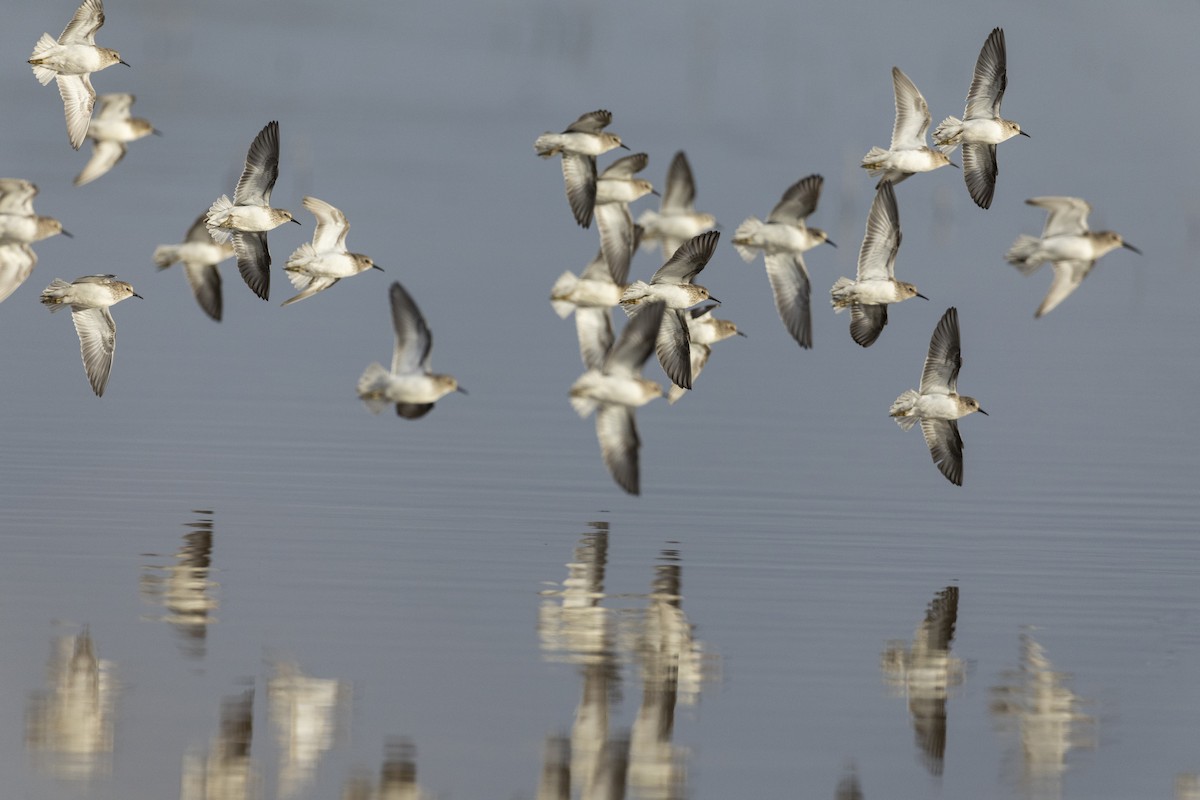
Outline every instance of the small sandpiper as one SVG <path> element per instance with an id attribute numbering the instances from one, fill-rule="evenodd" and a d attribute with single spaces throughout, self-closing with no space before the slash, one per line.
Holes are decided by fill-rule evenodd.
<path id="1" fill-rule="evenodd" d="M 57 40 L 44 32 L 28 61 L 32 66 L 36 78 L 43 86 L 56 79 L 63 102 L 68 133 L 72 148 L 79 149 L 87 133 L 96 95 L 89 75 L 117 63 L 128 65 L 116 50 L 95 46 L 95 34 L 105 21 L 102 0 L 84 0 Z"/>
<path id="2" fill-rule="evenodd" d="M 207 229 L 206 214 L 202 213 L 188 230 L 182 243 L 174 245 L 160 245 L 153 251 L 153 260 L 160 271 L 178 261 L 183 264 L 187 280 L 197 302 L 202 310 L 215 321 L 222 321 L 222 280 L 216 265 L 234 255 L 234 249 L 231 243 L 219 243 L 213 240 Z"/>
<path id="3" fill-rule="evenodd" d="M 383 271 L 368 255 L 348 252 L 345 242 L 350 225 L 344 213 L 330 204 L 314 197 L 306 196 L 301 202 L 317 219 L 312 242 L 300 245 L 289 258 L 285 270 L 290 281 L 300 293 L 281 304 L 285 306 L 312 296 L 334 285 L 341 279 L 372 269 Z"/>
<path id="4" fill-rule="evenodd" d="M 644 153 L 638 153 L 615 160 L 598 176 L 594 209 L 602 251 L 616 282 L 625 283 L 636 244 L 634 240 L 634 224 L 629 209 L 629 203 L 647 194 L 656 193 L 650 181 L 634 177 L 647 166 L 648 156 Z"/>
<path id="5" fill-rule="evenodd" d="M 954 166 L 946 155 L 927 146 L 926 133 L 931 122 L 931 115 L 926 101 L 909 78 L 897 67 L 893 67 L 892 72 L 894 88 L 896 113 L 890 149 L 873 147 L 862 160 L 862 165 L 871 177 L 882 176 L 878 187 L 886 180 L 895 185 L 916 172 L 927 172 L 946 165 Z"/>
<path id="6" fill-rule="evenodd" d="M 735 231 L 733 244 L 745 262 L 751 262 L 759 249 L 764 253 L 766 269 L 778 313 L 785 327 L 799 345 L 807 349 L 812 347 L 812 330 L 810 304 L 811 284 L 803 253 L 823 243 L 836 247 L 824 230 L 806 225 L 806 220 L 816 209 L 823 183 L 823 176 L 814 174 L 801 179 L 787 189 L 765 222 L 753 217 L 746 219 Z"/>
<path id="7" fill-rule="evenodd" d="M 656 241 L 661 243 L 663 261 L 667 259 L 687 240 L 717 226 L 716 219 L 712 214 L 695 211 L 694 203 L 696 190 L 694 178 L 685 151 L 677 151 L 669 167 L 659 211 L 647 210 L 637 220 L 644 230 L 641 246 L 651 248 Z"/>
<path id="8" fill-rule="evenodd" d="M 887 323 L 887 306 L 914 297 L 928 298 L 918 292 L 915 285 L 894 279 L 894 264 L 901 238 L 900 224 L 895 195 L 890 182 L 884 180 L 879 187 L 869 213 L 864 237 L 858 258 L 857 281 L 844 277 L 838 279 L 831 290 L 832 303 L 837 313 L 849 307 L 851 311 L 850 333 L 855 342 L 864 348 L 874 343 Z"/>
<path id="9" fill-rule="evenodd" d="M 1048 196 L 1026 199 L 1027 204 L 1047 209 L 1048 215 L 1041 238 L 1021 234 L 1006 254 L 1005 259 L 1027 275 L 1032 274 L 1043 263 L 1052 262 L 1054 275 L 1050 289 L 1035 314 L 1035 318 L 1050 312 L 1077 288 L 1101 256 L 1119 247 L 1141 254 L 1138 248 L 1124 241 L 1120 234 L 1109 230 L 1094 232 L 1088 230 L 1087 218 L 1092 206 L 1081 198 Z"/>
<path id="10" fill-rule="evenodd" d="M 933 132 L 933 140 L 938 149 L 948 156 L 961 143 L 963 151 L 963 176 L 972 199 L 981 208 L 990 208 L 993 197 L 997 172 L 996 145 L 1017 135 L 1028 136 L 1015 121 L 1004 119 L 1000 116 L 1000 107 L 1007 84 L 1006 67 L 1006 47 L 1003 29 L 996 27 L 990 34 L 979 53 L 962 120 L 951 116 L 942 121 Z"/>
<path id="11" fill-rule="evenodd" d="M 126 154 L 126 144 L 149 135 L 159 133 L 147 119 L 131 117 L 130 109 L 136 98 L 132 94 L 117 93 L 99 95 L 100 110 L 90 122 L 86 136 L 94 141 L 92 157 L 74 180 L 74 185 L 79 186 L 89 183 L 110 171 Z"/>
<path id="12" fill-rule="evenodd" d="M 562 155 L 562 169 L 568 202 L 578 225 L 589 228 L 592 219 L 597 188 L 596 157 L 617 147 L 628 149 L 617 135 L 602 131 L 611 123 L 612 115 L 608 110 L 599 109 L 582 115 L 561 133 L 547 132 L 538 137 L 534 144 L 537 155 L 546 158 Z"/>
<path id="13" fill-rule="evenodd" d="M 922 374 L 919 390 L 907 390 L 894 401 L 889 412 L 903 430 L 908 430 L 919 421 L 925 440 L 935 464 L 944 476 L 954 484 L 961 486 L 963 481 L 963 443 L 955 420 L 977 411 L 987 416 L 975 398 L 957 394 L 957 378 L 962 365 L 957 310 L 951 306 L 943 315 L 932 335 Z"/>
<path id="14" fill-rule="evenodd" d="M 700 374 L 712 352 L 712 345 L 733 336 L 746 336 L 733 321 L 714 318 L 713 311 L 718 307 L 715 303 L 688 310 L 686 319 L 689 335 L 689 346 L 691 366 L 691 376 L 694 383 Z M 689 391 L 673 383 L 667 393 L 668 403 L 673 405 Z"/>
<path id="15" fill-rule="evenodd" d="M 71 283 L 56 278 L 41 294 L 41 301 L 53 314 L 67 304 L 71 307 L 73 321 L 80 340 L 82 358 L 86 373 L 94 393 L 99 397 L 104 393 L 111 369 L 115 347 L 115 324 L 109 307 L 131 296 L 141 298 L 129 283 L 117 279 L 113 274 L 84 276 Z"/>

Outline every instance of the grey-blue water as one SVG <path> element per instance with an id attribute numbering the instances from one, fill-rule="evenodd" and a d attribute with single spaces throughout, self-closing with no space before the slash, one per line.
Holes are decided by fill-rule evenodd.
<path id="1" fill-rule="evenodd" d="M 99 39 L 130 62 L 93 76 L 98 91 L 129 91 L 163 136 L 135 142 L 113 172 L 80 189 L 69 184 L 88 156 L 70 151 L 57 92 L 37 84 L 24 61 L 41 32 L 59 33 L 75 7 L 57 2 L 9 4 L 0 34 L 0 172 L 38 183 L 37 212 L 57 216 L 74 236 L 40 242 L 34 275 L 0 307 L 0 643 L 0 773 L 7 798 L 361 798 L 413 762 L 421 790 L 442 798 L 537 797 L 547 736 L 571 738 L 574 792 L 616 797 L 598 785 L 625 767 L 630 797 L 830 797 L 852 762 L 865 797 L 1183 798 L 1200 767 L 1195 735 L 1200 714 L 1200 430 L 1196 423 L 1200 210 L 1192 157 L 1195 4 L 999 3 L 989 12 L 955 3 L 890 4 L 698 3 L 164 3 L 109 1 Z M 623 495 L 601 465 L 592 421 L 577 419 L 565 396 L 581 369 L 572 326 L 548 308 L 549 285 L 595 255 L 597 236 L 572 222 L 558 165 L 534 157 L 532 139 L 598 107 L 614 111 L 613 131 L 651 158 L 647 176 L 659 184 L 675 150 L 686 149 L 698 182 L 697 206 L 718 215 L 723 239 L 702 280 L 749 337 L 721 343 L 689 397 L 640 409 L 642 497 Z M 1033 135 L 1000 145 L 997 198 L 988 212 L 972 205 L 957 169 L 916 176 L 897 188 L 904 235 L 896 270 L 932 299 L 895 306 L 880 342 L 863 351 L 824 302 L 828 285 L 852 272 L 873 190 L 857 161 L 892 131 L 891 66 L 904 68 L 940 118 L 960 112 L 979 46 L 994 25 L 1007 30 L 1010 83 L 1003 110 Z M 149 256 L 235 183 L 251 138 L 271 118 L 282 124 L 281 174 L 272 199 L 304 221 L 269 234 L 275 265 L 272 302 L 257 300 L 226 263 L 224 322 L 203 316 L 176 267 L 157 274 Z M 777 319 L 761 263 L 743 264 L 727 240 L 743 217 L 765 215 L 792 181 L 817 171 L 827 179 L 814 222 L 841 245 L 807 254 L 814 285 L 814 350 L 797 349 Z M 964 363 L 959 384 L 992 414 L 964 419 L 965 486 L 939 476 L 917 431 L 901 432 L 885 413 L 894 396 L 916 384 L 931 331 L 946 306 L 959 308 Z M 1146 253 L 1112 252 L 1053 314 L 1033 320 L 1050 276 L 1023 277 L 1001 258 L 1018 233 L 1039 233 L 1045 217 L 1022 200 L 1044 194 L 1080 195 L 1094 203 L 1093 229 L 1114 228 Z M 416 423 L 366 412 L 353 393 L 362 368 L 391 354 L 387 284 L 406 285 L 434 331 L 434 365 L 466 386 Z M 117 306 L 118 352 L 105 398 L 91 396 L 70 322 L 35 302 L 47 283 L 113 271 L 145 296 Z M 339 205 L 353 222 L 349 244 L 384 266 L 288 309 L 282 262 L 313 231 L 304 193 Z M 644 280 L 660 263 L 643 251 L 631 271 Z"/>

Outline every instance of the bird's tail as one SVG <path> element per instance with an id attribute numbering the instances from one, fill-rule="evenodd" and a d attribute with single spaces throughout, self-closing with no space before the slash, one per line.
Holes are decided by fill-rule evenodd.
<path id="1" fill-rule="evenodd" d="M 852 301 L 850 294 L 850 288 L 855 285 L 855 281 L 846 277 L 840 277 L 835 283 L 831 289 L 831 302 L 836 311 L 840 313 L 846 309 Z"/>
<path id="2" fill-rule="evenodd" d="M 377 362 L 372 362 L 364 371 L 357 384 L 356 390 L 360 399 L 364 400 L 374 413 L 378 413 L 389 404 L 384 397 L 384 391 L 387 386 L 390 372 Z"/>
<path id="3" fill-rule="evenodd" d="M 647 209 L 638 217 L 637 224 L 642 230 L 641 234 L 638 240 L 642 250 L 651 250 L 656 246 L 658 239 L 657 227 L 660 217 L 659 213 L 651 209 Z"/>
<path id="4" fill-rule="evenodd" d="M 876 177 L 883 174 L 886 170 L 882 165 L 883 161 L 889 153 L 889 151 L 879 147 L 872 147 L 862 160 L 862 167 L 866 168 L 870 177 Z"/>
<path id="5" fill-rule="evenodd" d="M 933 133 L 933 140 L 936 147 L 945 155 L 950 155 L 957 147 L 961 140 L 963 125 L 961 120 L 953 116 L 947 116 L 935 129 Z"/>
<path id="6" fill-rule="evenodd" d="M 229 229 L 221 228 L 220 224 L 226 217 L 234 204 L 227 195 L 221 195 L 211 206 L 206 215 L 206 226 L 211 236 L 216 242 L 224 244 L 229 242 L 232 238 L 232 233 Z"/>
<path id="7" fill-rule="evenodd" d="M 557 280 L 553 286 L 550 298 L 552 307 L 556 314 L 561 318 L 566 318 L 575 310 L 576 304 L 566 299 L 577 284 L 579 279 L 569 271 L 565 271 Z"/>
<path id="8" fill-rule="evenodd" d="M 175 262 L 179 259 L 179 249 L 177 245 L 160 245 L 154 250 L 153 259 L 159 270 L 165 269 Z"/>
<path id="9" fill-rule="evenodd" d="M 55 278 L 47 288 L 41 292 L 40 302 L 48 307 L 52 313 L 61 309 L 65 301 L 64 299 L 72 285 L 66 282 L 61 279 Z"/>
<path id="10" fill-rule="evenodd" d="M 561 152 L 557 144 L 553 138 L 556 135 L 549 132 L 538 137 L 535 141 L 534 145 L 537 155 L 543 158 L 549 158 Z"/>
<path id="11" fill-rule="evenodd" d="M 893 403 L 889 412 L 890 416 L 894 418 L 902 430 L 910 430 L 919 419 L 911 414 L 920 395 L 917 391 L 911 389 L 902 393 Z"/>
<path id="12" fill-rule="evenodd" d="M 623 294 L 619 302 L 626 314 L 631 317 L 635 315 L 637 311 L 637 307 L 649 294 L 649 285 L 643 281 L 635 281 L 633 284 L 629 285 Z"/>
<path id="13" fill-rule="evenodd" d="M 36 79 L 43 85 L 47 85 L 57 77 L 57 73 L 53 70 L 39 64 L 35 63 L 45 57 L 48 52 L 57 45 L 57 41 L 48 33 L 44 33 L 38 41 L 29 60 Z"/>
<path id="14" fill-rule="evenodd" d="M 732 241 L 737 251 L 743 260 L 748 263 L 756 257 L 756 251 L 747 245 L 765 224 L 757 218 L 751 217 L 743 221 L 736 229 Z"/>
<path id="15" fill-rule="evenodd" d="M 1017 239 L 1005 255 L 1005 260 L 1017 267 L 1023 274 L 1032 274 L 1045 260 L 1037 257 L 1037 253 L 1040 248 L 1041 240 L 1033 236 L 1022 234 Z"/>

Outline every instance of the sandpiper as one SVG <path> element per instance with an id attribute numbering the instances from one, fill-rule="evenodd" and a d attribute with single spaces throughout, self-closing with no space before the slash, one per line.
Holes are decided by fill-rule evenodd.
<path id="1" fill-rule="evenodd" d="M 597 187 L 596 156 L 618 147 L 628 149 L 617 135 L 602 131 L 612 122 L 611 112 L 601 109 L 582 115 L 561 133 L 547 132 L 538 137 L 534 144 L 537 155 L 546 158 L 562 155 L 562 168 L 567 198 L 574 216 L 579 225 L 586 228 L 591 224 Z"/>
<path id="2" fill-rule="evenodd" d="M 81 345 L 81 354 L 86 373 L 94 393 L 99 397 L 103 395 L 110 374 L 115 346 L 115 323 L 108 307 L 132 296 L 141 298 L 129 283 L 117 279 L 113 274 L 84 276 L 71 283 L 56 278 L 41 294 L 41 301 L 53 314 L 67 304 L 71 307 L 73 320 Z"/>
<path id="3" fill-rule="evenodd" d="M 130 109 L 136 98 L 132 94 L 116 93 L 99 96 L 100 110 L 90 122 L 86 135 L 94 141 L 92 157 L 74 180 L 74 185 L 79 186 L 89 183 L 111 170 L 126 155 L 126 144 L 149 135 L 159 133 L 147 119 L 131 117 Z"/>
<path id="4" fill-rule="evenodd" d="M 307 196 L 302 199 L 303 206 L 315 215 L 317 221 L 312 243 L 303 243 L 289 257 L 285 270 L 294 287 L 301 292 L 281 304 L 285 306 L 312 296 L 334 285 L 341 279 L 371 269 L 383 271 L 368 255 L 347 252 L 345 241 L 350 225 L 344 213 L 330 204 L 314 197 Z"/>
<path id="5" fill-rule="evenodd" d="M 812 348 L 812 331 L 810 305 L 810 278 L 802 254 L 825 242 L 836 247 L 824 230 L 806 225 L 806 218 L 815 211 L 823 183 L 823 176 L 814 174 L 801 179 L 787 189 L 765 222 L 753 217 L 746 219 L 735 231 L 733 244 L 745 262 L 753 261 L 757 250 L 763 251 L 768 278 L 772 288 L 777 310 L 785 327 L 802 348 Z"/>
<path id="6" fill-rule="evenodd" d="M 217 268 L 218 264 L 234 255 L 234 249 L 231 243 L 219 243 L 213 240 L 206 227 L 206 214 L 202 213 L 188 230 L 182 244 L 157 246 L 152 257 L 160 271 L 178 261 L 183 264 L 186 277 L 197 302 L 203 311 L 216 321 L 221 321 L 223 301 L 221 276 Z"/>
<path id="7" fill-rule="evenodd" d="M 855 342 L 865 348 L 874 343 L 887 323 L 887 306 L 914 297 L 928 298 L 918 292 L 914 284 L 896 280 L 894 276 L 894 264 L 901 238 L 899 216 L 894 192 L 890 182 L 884 180 L 878 188 L 868 216 L 865 235 L 858 258 L 857 281 L 844 277 L 838 279 L 831 290 L 832 303 L 837 313 L 849 307 L 851 311 L 850 333 Z"/>
<path id="8" fill-rule="evenodd" d="M 357 386 L 357 394 L 375 414 L 390 403 L 394 403 L 397 415 L 407 419 L 417 419 L 427 414 L 441 397 L 455 391 L 466 394 L 452 375 L 431 373 L 432 337 L 424 318 L 415 302 L 399 282 L 394 282 L 389 290 L 395 341 L 392 365 L 390 372 L 377 362 L 370 364 L 359 379 Z"/>
<path id="9" fill-rule="evenodd" d="M 989 208 L 993 197 L 997 172 L 996 145 L 1016 135 L 1028 136 L 1017 122 L 1001 118 L 1000 107 L 1007 84 L 1006 67 L 1006 47 L 1003 29 L 996 27 L 990 34 L 980 51 L 967 97 L 964 118 L 948 117 L 934 129 L 933 140 L 940 151 L 948 156 L 961 143 L 963 151 L 963 176 L 972 200 L 982 208 Z"/>
<path id="10" fill-rule="evenodd" d="M 926 101 L 909 78 L 897 67 L 892 68 L 896 113 L 890 149 L 873 147 L 862 160 L 862 165 L 871 177 L 882 176 L 878 187 L 885 181 L 895 184 L 918 172 L 926 172 L 947 165 L 955 166 L 946 155 L 927 146 L 926 133 L 931 122 L 931 115 Z"/>
<path id="11" fill-rule="evenodd" d="M 562 318 L 575 314 L 576 326 L 583 364 L 590 366 L 603 360 L 614 339 L 610 309 L 618 304 L 626 287 L 625 283 L 616 281 L 601 250 L 578 277 L 567 270 L 559 277 L 552 288 L 550 300 L 555 313 Z M 635 224 L 633 228 L 635 249 L 642 233 L 641 226 Z"/>
<path id="12" fill-rule="evenodd" d="M 692 383 L 697 379 L 711 354 L 713 344 L 736 335 L 744 337 L 747 335 L 739 330 L 734 322 L 714 317 L 712 312 L 719 306 L 712 304 L 688 310 L 686 319 L 689 335 L 689 345 Z M 668 403 L 672 405 L 687 393 L 687 390 L 673 383 L 668 390 Z"/>
<path id="13" fill-rule="evenodd" d="M 57 40 L 44 32 L 27 62 L 32 65 L 35 78 L 44 86 L 55 79 L 63 101 L 69 138 L 73 149 L 79 149 L 87 133 L 96 95 L 90 80 L 90 74 L 117 63 L 128 65 L 116 50 L 95 46 L 95 34 L 105 21 L 102 0 L 84 0 Z"/>
<path id="14" fill-rule="evenodd" d="M 903 430 L 908 430 L 919 421 L 925 440 L 935 464 L 944 476 L 954 484 L 961 486 L 963 481 L 962 440 L 955 420 L 976 411 L 987 415 L 975 398 L 957 394 L 957 378 L 962 365 L 957 310 L 951 306 L 943 315 L 932 335 L 922 374 L 919 390 L 907 390 L 894 401 L 889 412 Z"/>
<path id="15" fill-rule="evenodd" d="M 0 244 L 0 303 L 6 299 L 27 280 L 37 262 L 37 257 L 30 245 L 22 243 L 6 242 Z"/>
<path id="16" fill-rule="evenodd" d="M 270 121 L 256 136 L 249 149 L 242 175 L 235 189 L 233 201 L 224 194 L 211 205 L 206 218 L 207 227 L 213 239 L 219 243 L 233 242 L 239 270 L 246 283 L 260 298 L 267 300 L 269 295 L 271 257 L 268 248 L 266 232 L 288 221 L 297 222 L 289 210 L 270 208 L 270 196 L 278 175 L 279 155 L 279 126 L 277 121 Z"/>
<path id="17" fill-rule="evenodd" d="M 1076 289 L 1091 270 L 1100 257 L 1119 247 L 1141 254 L 1138 248 L 1124 241 L 1120 235 L 1112 231 L 1089 232 L 1086 220 L 1092 206 L 1081 198 L 1047 196 L 1027 199 L 1027 204 L 1047 209 L 1048 215 L 1041 238 L 1021 234 L 1004 257 L 1025 274 L 1032 274 L 1043 263 L 1052 262 L 1054 278 L 1047 294 L 1034 316 L 1039 317 L 1051 311 Z"/>
<path id="18" fill-rule="evenodd" d="M 642 246 L 651 248 L 656 241 L 661 242 L 662 258 L 666 260 L 687 240 L 716 226 L 716 219 L 712 214 L 695 211 L 694 204 L 696 188 L 689 162 L 684 151 L 677 151 L 669 167 L 659 211 L 645 210 L 637 221 L 644 229 Z"/>
<path id="19" fill-rule="evenodd" d="M 634 225 L 629 209 L 629 203 L 649 193 L 656 193 L 648 180 L 636 178 L 636 174 L 645 168 L 649 157 L 644 152 L 617 159 L 598 176 L 594 211 L 600 238 L 601 248 L 614 279 L 618 284 L 626 281 L 633 252 L 636 246 L 634 239 Z"/>

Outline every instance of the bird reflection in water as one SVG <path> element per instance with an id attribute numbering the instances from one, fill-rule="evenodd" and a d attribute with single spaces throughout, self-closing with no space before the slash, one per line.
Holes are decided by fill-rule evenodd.
<path id="1" fill-rule="evenodd" d="M 373 787 L 370 778 L 362 775 L 353 777 L 346 782 L 340 800 L 418 800 L 429 795 L 421 790 L 416 781 L 415 748 L 408 739 L 395 739 L 387 744 L 378 787 Z"/>
<path id="2" fill-rule="evenodd" d="M 574 785 L 582 798 L 623 799 L 627 785 L 638 797 L 670 799 L 686 796 L 685 751 L 672 742 L 676 705 L 696 703 L 702 683 L 715 675 L 715 661 L 693 637 L 693 627 L 682 611 L 681 579 L 682 571 L 677 550 L 664 550 L 651 592 L 638 598 L 648 601 L 644 609 L 605 606 L 604 582 L 608 544 L 608 523 L 594 522 L 577 547 L 566 578 L 557 588 L 543 591 L 538 626 L 543 655 L 549 660 L 580 664 L 583 687 L 570 736 L 555 733 L 547 738 L 537 800 L 567 800 Z M 632 660 L 639 664 L 642 682 L 642 701 L 628 736 L 611 732 L 610 713 L 620 701 L 621 665 Z"/>
<path id="3" fill-rule="evenodd" d="M 39 767 L 58 777 L 78 781 L 89 781 L 111 774 L 113 747 L 113 727 L 116 693 L 112 662 L 98 658 L 90 632 L 86 627 L 79 635 L 61 637 L 55 641 L 48 669 L 47 688 L 31 695 L 26 716 L 26 745 L 34 754 Z"/>
<path id="4" fill-rule="evenodd" d="M 269 714 L 276 732 L 280 754 L 278 781 L 278 797 L 282 800 L 299 795 L 311 782 L 321 756 L 333 747 L 345 727 L 341 723 L 348 711 L 351 690 L 347 683 L 333 679 L 323 679 L 305 676 L 294 662 L 281 660 L 275 664 L 274 675 L 267 681 Z"/>
<path id="5" fill-rule="evenodd" d="M 963 682 L 965 671 L 963 662 L 950 654 L 957 617 L 959 587 L 949 586 L 937 593 L 927 608 L 925 617 L 916 630 L 911 644 L 898 640 L 888 642 L 880 660 L 885 681 L 899 695 L 907 697 L 915 736 L 924 764 L 932 775 L 942 776 L 947 733 L 947 700 L 950 688 Z"/>
<path id="6" fill-rule="evenodd" d="M 239 695 L 226 698 L 221 705 L 219 734 L 212 742 L 207 753 L 191 752 L 184 757 L 180 800 L 257 800 L 263 796 L 261 777 L 251 761 L 254 693 L 252 687 Z"/>
<path id="7" fill-rule="evenodd" d="M 835 795 L 835 800 L 864 800 L 864 796 L 858 779 L 856 769 L 852 762 L 846 769 L 846 773 L 838 784 Z"/>
<path id="8" fill-rule="evenodd" d="M 1093 747 L 1095 718 L 1080 711 L 1084 701 L 1068 688 L 1070 674 L 1055 671 L 1041 647 L 1026 630 L 1021 636 L 1021 661 L 1019 669 L 1003 674 L 1005 682 L 992 688 L 991 712 L 998 723 L 1005 727 L 1016 727 L 1020 740 L 1019 782 L 1025 794 L 1038 800 L 1058 800 L 1063 794 L 1062 778 L 1066 770 L 1066 757 L 1073 747 Z"/>
<path id="9" fill-rule="evenodd" d="M 185 654 L 198 660 L 205 656 L 208 626 L 217 620 L 211 615 L 219 603 L 211 593 L 217 584 L 209 579 L 213 541 L 213 512 L 209 510 L 194 510 L 196 520 L 183 524 L 190 531 L 183 536 L 183 543 L 174 557 L 176 563 L 165 565 L 150 564 L 144 566 L 139 588 L 143 598 L 149 602 L 165 606 L 166 614 L 155 618 L 171 625 L 180 636 L 181 646 Z"/>

